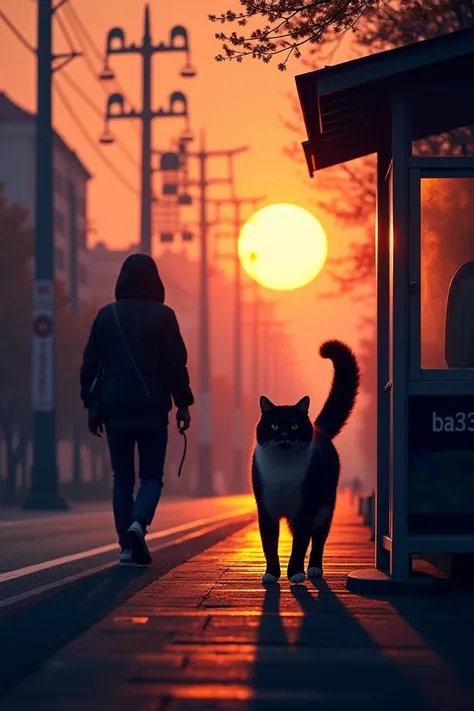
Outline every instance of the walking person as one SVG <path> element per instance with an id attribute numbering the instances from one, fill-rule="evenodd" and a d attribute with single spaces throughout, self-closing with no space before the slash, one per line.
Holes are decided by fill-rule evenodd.
<path id="1" fill-rule="evenodd" d="M 133 254 L 124 261 L 116 283 L 114 302 L 100 309 L 93 323 L 84 353 L 80 375 L 81 397 L 89 413 L 89 429 L 93 435 L 102 436 L 105 427 L 114 479 L 113 506 L 115 525 L 121 550 L 120 564 L 150 565 L 151 558 L 146 541 L 147 528 L 152 523 L 161 494 L 168 435 L 169 414 L 174 400 L 178 428 L 182 431 L 189 429 L 191 419 L 189 409 L 194 401 L 187 368 L 187 352 L 174 311 L 164 304 L 165 290 L 154 260 L 146 254 Z M 135 445 L 138 449 L 140 486 L 135 499 Z"/>

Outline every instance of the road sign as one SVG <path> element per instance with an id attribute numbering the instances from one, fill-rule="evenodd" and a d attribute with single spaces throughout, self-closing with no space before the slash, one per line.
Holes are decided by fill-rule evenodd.
<path id="1" fill-rule="evenodd" d="M 40 338 L 45 338 L 49 336 L 53 333 L 53 321 L 51 317 L 44 314 L 41 314 L 35 319 L 34 324 L 34 334 Z"/>
<path id="2" fill-rule="evenodd" d="M 49 412 L 53 410 L 54 404 L 54 345 L 53 341 L 54 321 L 54 280 L 38 280 L 34 282 L 33 303 L 33 334 L 32 391 L 33 408 L 34 412 Z"/>

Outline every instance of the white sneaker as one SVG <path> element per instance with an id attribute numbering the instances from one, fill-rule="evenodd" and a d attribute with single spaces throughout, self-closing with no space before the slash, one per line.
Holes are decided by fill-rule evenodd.
<path id="1" fill-rule="evenodd" d="M 133 565 L 132 555 L 132 551 L 129 549 L 123 549 L 125 550 L 121 550 L 120 555 L 119 561 L 121 566 L 129 566 Z"/>
<path id="2" fill-rule="evenodd" d="M 150 565 L 152 561 L 150 553 L 145 540 L 145 535 L 146 531 L 142 524 L 138 521 L 134 521 L 128 529 L 128 538 L 131 551 L 131 557 L 134 564 L 147 566 Z"/>

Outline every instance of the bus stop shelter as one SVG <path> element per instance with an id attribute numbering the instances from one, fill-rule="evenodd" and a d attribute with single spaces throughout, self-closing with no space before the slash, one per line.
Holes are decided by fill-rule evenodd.
<path id="1" fill-rule="evenodd" d="M 474 124 L 474 27 L 295 77 L 308 138 L 303 146 L 310 175 L 329 167 L 375 153 L 377 164 L 376 252 L 377 305 L 377 470 L 375 516 L 375 569 L 353 572 L 346 581 L 349 588 L 363 592 L 396 585 L 426 584 L 426 579 L 411 572 L 413 555 L 474 553 L 474 157 L 469 157 L 469 133 L 463 129 Z M 441 138 L 444 133 L 457 131 L 455 144 Z"/>

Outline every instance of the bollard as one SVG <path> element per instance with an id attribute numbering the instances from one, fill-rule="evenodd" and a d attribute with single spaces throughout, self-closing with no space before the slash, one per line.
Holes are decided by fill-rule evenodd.
<path id="1" fill-rule="evenodd" d="M 373 522 L 373 507 L 374 499 L 373 494 L 366 497 L 366 508 L 365 512 L 364 521 L 365 525 L 371 527 Z"/>
<path id="2" fill-rule="evenodd" d="M 375 540 L 375 491 L 370 494 L 359 497 L 359 515 L 362 517 L 364 525 L 371 529 L 371 541 Z"/>
<path id="3" fill-rule="evenodd" d="M 367 498 L 367 511 L 366 524 L 371 530 L 371 540 L 375 540 L 375 492 L 371 492 L 373 493 Z"/>

